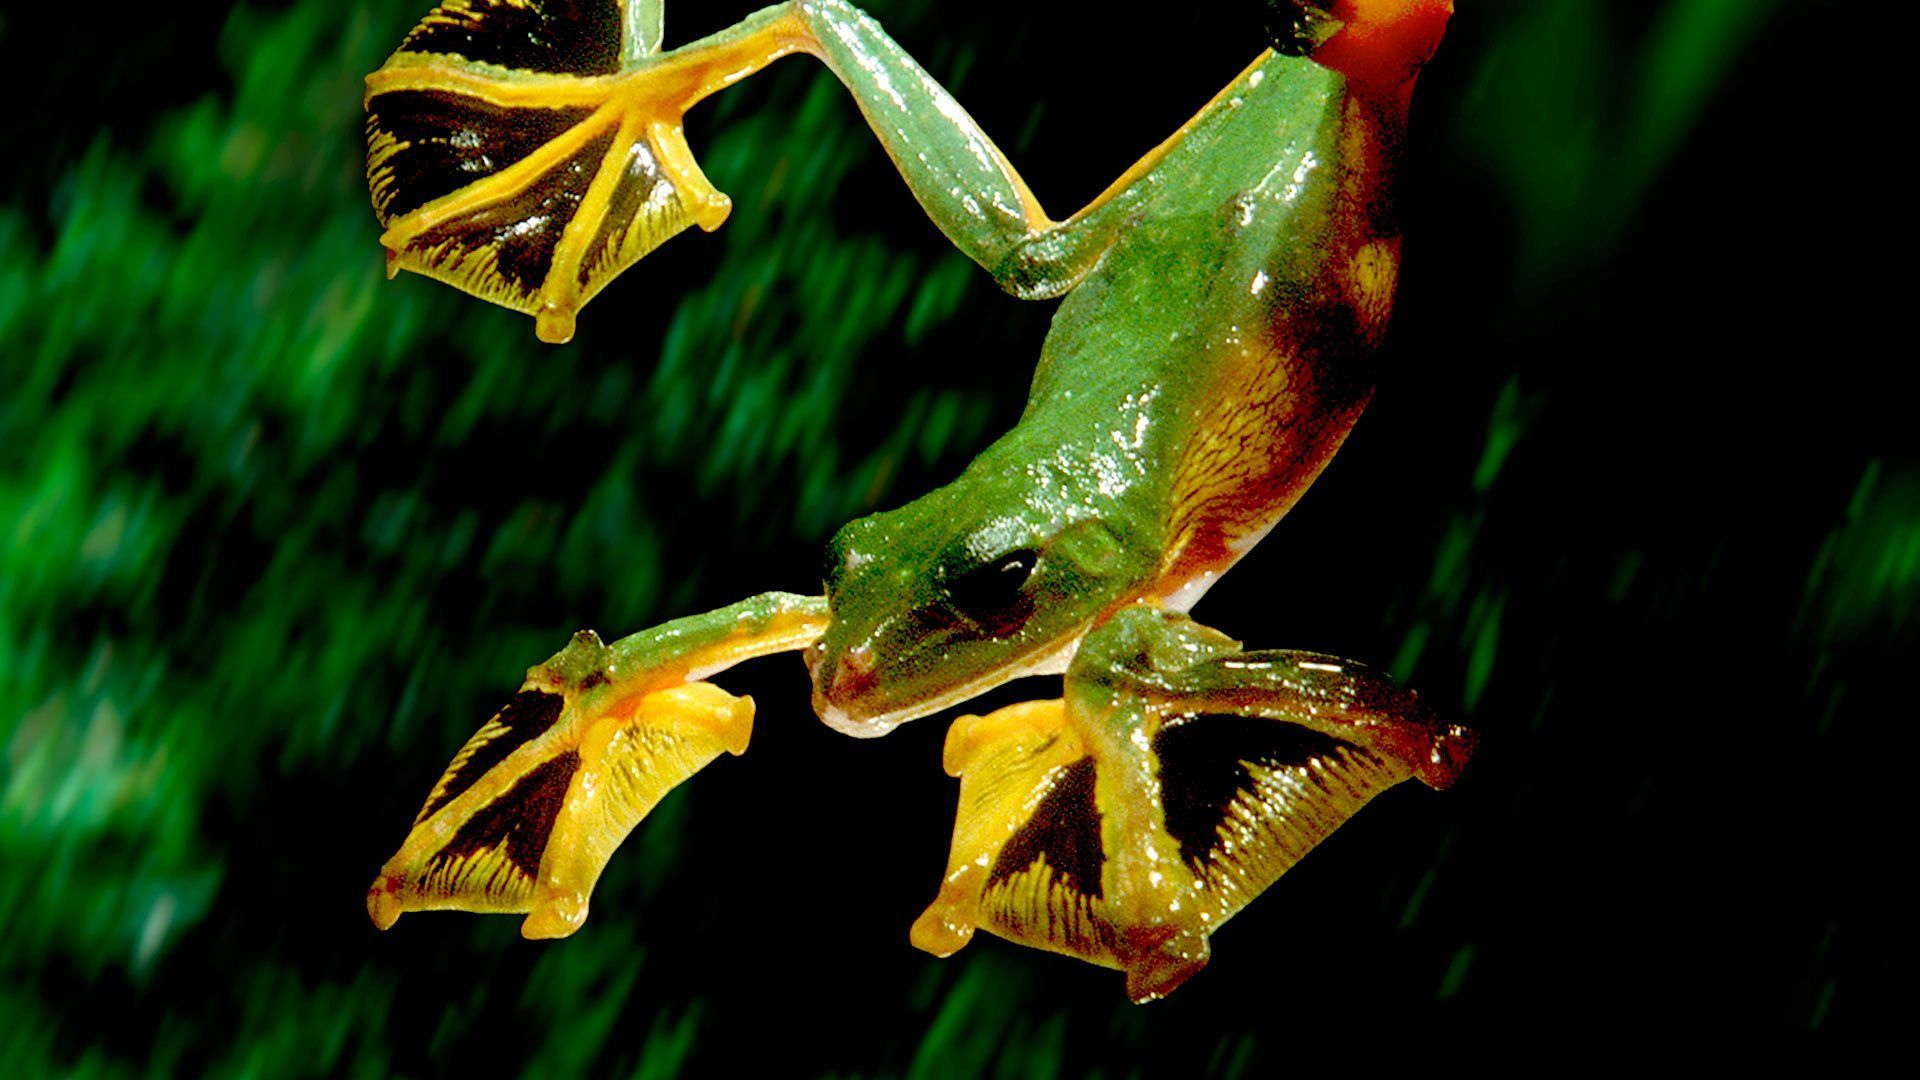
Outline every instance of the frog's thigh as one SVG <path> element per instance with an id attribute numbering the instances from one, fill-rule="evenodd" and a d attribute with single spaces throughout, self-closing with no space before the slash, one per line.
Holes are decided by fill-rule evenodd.
<path id="1" fill-rule="evenodd" d="M 1198 624 L 1181 614 L 1142 607 L 1118 617 L 1096 647 L 1130 637 L 1125 647 L 1103 658 L 1116 667 L 1142 662 L 1124 653 L 1143 649 L 1153 670 L 1152 684 L 1135 687 L 1161 716 L 1161 733 L 1187 725 L 1194 718 L 1235 718 L 1242 729 L 1288 740 L 1303 753 L 1377 761 L 1382 768 L 1442 790 L 1451 784 L 1472 754 L 1478 736 L 1464 727 L 1443 723 L 1417 695 L 1362 664 L 1327 655 L 1289 650 L 1244 651 Z"/>
<path id="2" fill-rule="evenodd" d="M 700 680 L 752 656 L 804 648 L 823 632 L 827 618 L 824 598 L 768 594 L 719 611 L 666 624 L 607 646 L 588 631 L 576 636 L 566 649 L 530 671 L 519 693 L 466 743 L 433 790 L 399 852 L 385 865 L 368 895 L 369 914 L 384 929 L 407 911 L 447 909 L 528 914 L 522 930 L 527 937 L 565 937 L 584 921 L 592 888 L 615 849 L 667 792 L 724 753 L 744 753 L 751 733 L 754 703 Z"/>

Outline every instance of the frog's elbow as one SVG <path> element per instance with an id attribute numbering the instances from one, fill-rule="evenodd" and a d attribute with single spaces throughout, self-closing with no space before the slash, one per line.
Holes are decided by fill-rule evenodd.
<path id="1" fill-rule="evenodd" d="M 1073 239 L 1056 227 L 1034 235 L 1011 246 L 995 265 L 986 267 L 996 282 L 1006 293 L 1025 300 L 1042 300 L 1058 298 L 1073 290 L 1098 266 L 1104 255 L 1088 258 L 1075 258 L 1069 248 Z"/>

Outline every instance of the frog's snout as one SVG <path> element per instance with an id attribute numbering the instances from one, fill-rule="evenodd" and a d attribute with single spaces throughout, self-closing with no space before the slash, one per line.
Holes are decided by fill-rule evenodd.
<path id="1" fill-rule="evenodd" d="M 879 683 L 873 648 L 863 645 L 846 648 L 830 659 L 824 646 L 816 644 L 809 652 L 808 659 L 817 702 L 844 709 L 866 697 Z"/>
<path id="2" fill-rule="evenodd" d="M 814 688 L 813 707 L 822 720 L 836 730 L 855 737 L 868 738 L 884 735 L 891 730 L 894 724 L 859 717 L 859 703 L 879 685 L 874 651 L 865 644 L 848 648 L 831 657 L 823 642 L 807 649 L 806 658 Z"/>

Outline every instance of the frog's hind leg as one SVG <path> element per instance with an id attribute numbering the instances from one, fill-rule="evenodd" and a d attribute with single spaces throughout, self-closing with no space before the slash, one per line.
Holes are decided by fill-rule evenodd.
<path id="1" fill-rule="evenodd" d="M 712 231 L 727 218 L 732 203 L 707 180 L 687 145 L 681 121 L 689 107 L 781 58 L 800 53 L 816 55 L 845 83 L 930 217 L 968 255 L 996 272 L 1016 248 L 1052 227 L 1023 181 L 959 105 L 865 14 L 840 0 L 800 0 L 764 9 L 724 31 L 667 52 L 660 49 L 660 0 L 444 0 L 367 81 L 368 179 L 392 273 L 409 269 L 535 317 L 540 338 L 555 343 L 570 339 L 578 310 L 621 271 L 693 223 Z"/>
<path id="2" fill-rule="evenodd" d="M 1227 106 L 1243 76 L 1079 213 L 1055 222 L 993 141 L 954 99 L 867 15 L 844 0 L 797 0 L 764 9 L 725 31 L 672 50 L 660 50 L 660 0 L 444 0 L 367 81 L 368 178 L 392 273 L 404 269 L 435 277 L 481 298 L 533 315 L 543 341 L 568 341 L 579 309 L 625 268 L 693 223 L 712 231 L 727 218 L 731 204 L 705 177 L 687 145 L 681 120 L 691 106 L 783 57 L 804 53 L 820 58 L 846 87 L 923 210 L 955 246 L 1018 296 L 1056 297 L 1075 287 L 1118 238 L 1135 212 L 1140 180 L 1208 116 Z"/>
<path id="3" fill-rule="evenodd" d="M 1123 611 L 1081 645 L 1061 701 L 1031 703 L 957 721 L 947 739 L 946 766 L 963 780 L 948 873 L 938 897 L 912 930 L 915 945 L 944 956 L 966 944 L 975 928 L 1126 971 L 1129 996 L 1142 1002 L 1168 993 L 1208 963 L 1211 934 L 1381 791 L 1411 777 L 1437 787 L 1448 785 L 1472 751 L 1472 734 L 1437 723 L 1415 697 L 1356 665 L 1307 653 L 1248 652 L 1181 615 L 1144 607 Z"/>
<path id="4" fill-rule="evenodd" d="M 554 658 L 530 670 L 521 690 L 463 746 L 429 796 L 400 850 L 387 862 L 367 895 L 369 915 L 384 930 L 405 912 L 440 909 L 527 914 L 522 933 L 531 938 L 566 937 L 584 922 L 592 889 L 614 850 L 667 792 L 724 753 L 743 754 L 751 734 L 754 703 L 700 680 L 749 657 L 804 648 L 818 638 L 826 623 L 825 599 L 768 593 L 733 607 L 674 622 L 607 646 L 592 632 L 581 632 Z"/>

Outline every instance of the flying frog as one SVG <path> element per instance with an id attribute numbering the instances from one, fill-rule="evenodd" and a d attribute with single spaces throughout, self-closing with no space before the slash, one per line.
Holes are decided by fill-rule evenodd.
<path id="1" fill-rule="evenodd" d="M 1249 651 L 1186 612 L 1271 529 L 1325 467 L 1365 407 L 1401 261 L 1391 197 L 1410 93 L 1450 14 L 1451 0 L 1271 0 L 1265 49 L 1197 114 L 1076 214 L 1053 219 L 971 117 L 866 14 L 842 0 L 793 0 L 681 48 L 663 49 L 661 0 L 446 0 L 367 81 L 369 180 L 391 273 L 412 269 L 532 316 L 543 341 L 566 342 L 581 308 L 618 273 L 688 226 L 718 229 L 731 207 L 699 169 L 681 126 L 687 109 L 786 55 L 812 55 L 840 79 L 933 224 L 1013 295 L 1059 302 L 1020 422 L 943 489 L 845 526 L 828 547 L 824 596 L 772 593 L 607 643 L 588 630 L 529 672 L 519 692 L 461 748 L 367 896 L 370 915 L 384 929 L 409 910 L 522 912 L 528 938 L 564 937 L 582 926 L 596 879 L 617 846 L 667 791 L 721 755 L 746 750 L 754 705 L 706 680 L 749 657 L 800 650 L 812 675 L 814 711 L 839 732 L 872 738 L 1028 674 L 1064 674 L 1062 696 L 955 719 L 945 739 L 944 769 L 962 781 L 947 873 L 910 937 L 936 956 L 957 952 L 977 930 L 1124 970 L 1134 1000 L 1161 997 L 1206 965 L 1210 934 L 1381 790 L 1412 777 L 1440 789 L 1457 777 L 1475 742 L 1379 674 L 1351 661 L 1296 651 Z"/>

